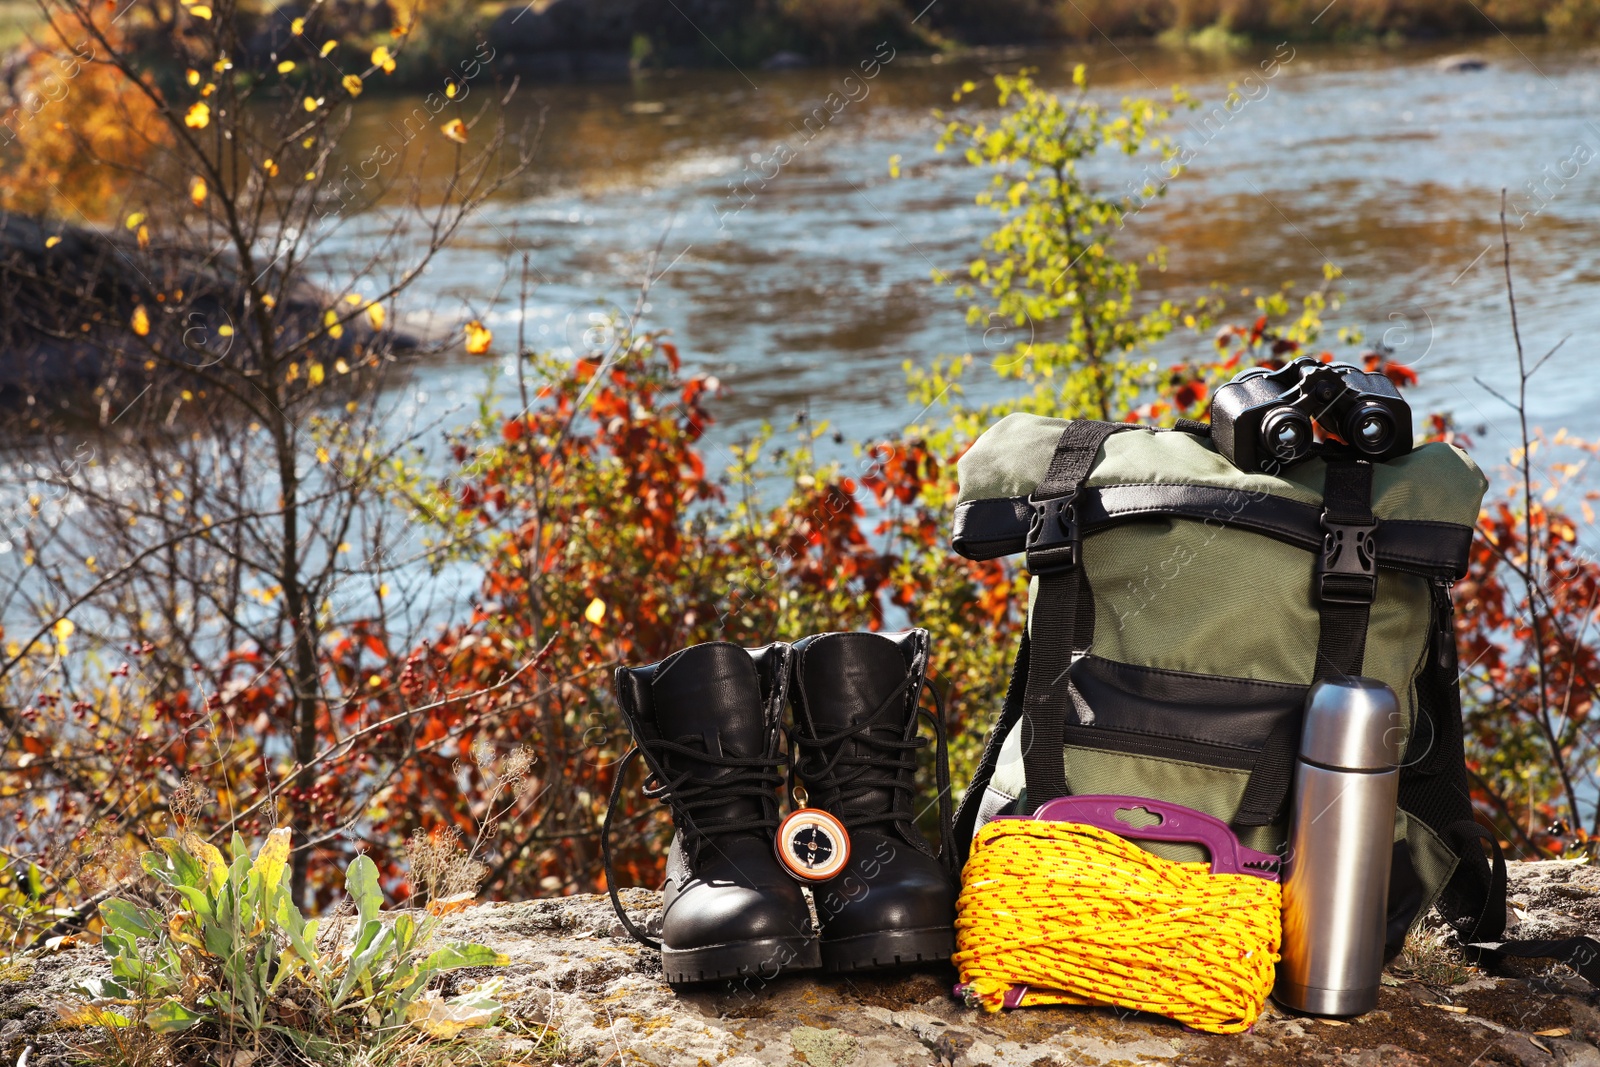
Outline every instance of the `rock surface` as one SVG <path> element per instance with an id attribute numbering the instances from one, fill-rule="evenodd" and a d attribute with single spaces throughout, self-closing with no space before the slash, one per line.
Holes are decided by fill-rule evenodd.
<path id="1" fill-rule="evenodd" d="M 1037 1008 L 990 1016 L 964 1006 L 949 995 L 954 973 L 938 971 L 844 978 L 801 976 L 675 993 L 661 981 L 658 955 L 626 938 L 605 897 L 585 896 L 474 907 L 451 917 L 443 936 L 486 941 L 512 956 L 510 967 L 454 973 L 452 988 L 498 973 L 509 1016 L 523 1024 L 516 1061 L 539 1067 L 560 1063 L 567 1067 L 811 1065 L 815 1067 L 1082 1067 L 1093 1064 L 1278 1065 L 1503 1064 L 1518 1067 L 1600 1067 L 1600 993 L 1562 968 L 1517 964 L 1515 973 L 1468 971 L 1461 983 L 1440 987 L 1398 971 L 1387 978 L 1379 1010 L 1343 1024 L 1292 1016 L 1272 1006 L 1248 1035 L 1218 1036 L 1195 1033 L 1162 1019 L 1095 1009 Z M 70 987 L 84 976 L 104 970 L 99 948 L 84 945 L 36 960 L 27 974 L 0 971 L 0 1063 L 11 1064 L 32 1044 L 31 1067 L 66 1063 L 61 1036 L 50 1029 L 71 1006 Z M 1600 931 L 1600 869 L 1568 863 L 1512 864 L 1515 936 L 1552 937 Z M 655 893 L 632 889 L 623 895 L 633 917 L 643 918 L 660 905 Z"/>

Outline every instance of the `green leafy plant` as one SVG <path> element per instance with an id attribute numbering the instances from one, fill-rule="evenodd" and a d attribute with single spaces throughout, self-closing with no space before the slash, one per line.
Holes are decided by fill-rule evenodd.
<path id="1" fill-rule="evenodd" d="M 84 982 L 79 991 L 99 1005 L 118 1009 L 102 1014 L 118 1026 L 140 1024 L 157 1033 L 182 1033 L 206 1026 L 217 1037 L 279 1033 L 307 1055 L 366 1034 L 390 1032 L 410 1022 L 432 1036 L 452 1037 L 468 1026 L 491 1023 L 499 1013 L 494 982 L 447 1000 L 423 996 L 432 978 L 455 968 L 504 965 L 509 959 L 484 944 L 433 942 L 444 908 L 382 916 L 383 895 L 375 862 L 360 855 L 346 868 L 345 883 L 354 917 L 344 908 L 326 921 L 305 918 L 289 894 L 290 829 L 274 829 L 253 859 L 243 838 L 234 834 L 229 862 L 217 848 L 191 832 L 157 839 L 158 850 L 142 855 L 143 871 L 172 892 L 167 908 L 155 908 L 117 897 L 100 904 L 104 948 L 111 959 L 112 977 Z"/>
<path id="2" fill-rule="evenodd" d="M 985 327 L 985 335 L 1014 332 L 1017 339 L 996 354 L 995 368 L 1002 376 L 1022 379 L 1035 387 L 1020 406 L 1043 413 L 1111 419 L 1128 407 L 1153 368 L 1143 351 L 1168 334 L 1183 312 L 1169 301 L 1140 308 L 1140 263 L 1114 254 L 1115 237 L 1127 218 L 1164 193 L 1168 180 L 1183 169 L 1179 148 L 1163 130 L 1173 108 L 1192 106 L 1192 97 L 1175 88 L 1169 103 L 1125 98 L 1118 107 L 1106 107 L 1089 97 L 1086 69 L 1080 64 L 1073 74 L 1074 93 L 1066 98 L 1037 84 L 1028 70 L 994 77 L 1000 116 L 997 120 L 950 119 L 936 148 L 961 147 L 968 163 L 991 173 L 991 185 L 976 200 L 1001 215 L 1001 224 L 984 239 L 985 254 L 969 264 L 971 280 L 959 293 L 985 299 L 969 308 L 968 322 Z M 1106 147 L 1135 161 L 1148 160 L 1129 195 L 1105 190 L 1089 180 L 1080 167 Z M 953 95 L 957 102 L 977 91 L 977 83 L 967 82 Z M 1161 248 L 1144 257 L 1148 266 L 1165 266 Z"/>

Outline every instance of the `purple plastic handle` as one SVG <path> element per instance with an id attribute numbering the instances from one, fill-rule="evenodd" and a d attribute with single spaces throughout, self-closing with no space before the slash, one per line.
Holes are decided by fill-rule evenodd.
<path id="1" fill-rule="evenodd" d="M 1096 826 L 1131 840 L 1153 840 L 1199 844 L 1206 848 L 1211 858 L 1212 873 L 1253 875 L 1275 882 L 1279 881 L 1279 857 L 1243 847 L 1227 824 L 1209 814 L 1186 807 L 1147 798 L 1117 795 L 1083 795 L 1058 798 L 1042 805 L 1031 818 L 1036 820 L 1074 822 Z M 1158 824 L 1136 828 L 1117 817 L 1117 811 L 1140 807 L 1162 818 Z"/>

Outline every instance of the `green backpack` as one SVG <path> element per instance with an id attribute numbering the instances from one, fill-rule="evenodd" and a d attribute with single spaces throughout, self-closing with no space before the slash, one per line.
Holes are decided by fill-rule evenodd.
<path id="1" fill-rule="evenodd" d="M 1474 821 L 1465 766 L 1450 588 L 1464 574 L 1486 478 L 1464 453 L 1448 444 L 1428 444 L 1388 463 L 1312 458 L 1278 474 L 1241 472 L 1213 448 L 1201 423 L 1170 430 L 1012 414 L 985 432 L 962 458 L 952 540 L 956 552 L 977 561 L 1026 552 L 1030 614 L 1002 711 L 957 816 L 957 839 L 965 848 L 980 825 L 1001 814 L 1027 814 L 1057 795 L 1103 793 L 1146 796 L 1195 808 L 1229 822 L 1245 846 L 1271 852 L 1284 845 L 1303 700 L 1315 679 L 1362 674 L 1386 682 L 1398 696 L 1408 741 L 1400 781 L 1387 931 L 1389 951 L 1398 952 L 1411 926 L 1435 903 L 1467 942 L 1499 942 L 1505 923 L 1505 869 L 1494 836 Z M 1149 846 L 1175 859 L 1202 858 L 1190 845 Z"/>

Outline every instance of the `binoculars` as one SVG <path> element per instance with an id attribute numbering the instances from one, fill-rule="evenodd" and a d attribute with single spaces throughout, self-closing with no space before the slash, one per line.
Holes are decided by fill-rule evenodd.
<path id="1" fill-rule="evenodd" d="M 1320 449 L 1315 430 L 1320 427 L 1325 438 L 1337 440 L 1363 460 L 1387 461 L 1409 453 L 1414 448 L 1410 407 L 1387 377 L 1346 363 L 1323 363 L 1312 357 L 1302 357 L 1277 370 L 1261 367 L 1244 371 L 1216 391 L 1211 408 L 1211 438 L 1218 451 L 1242 471 L 1276 470 L 1297 463 Z"/>

